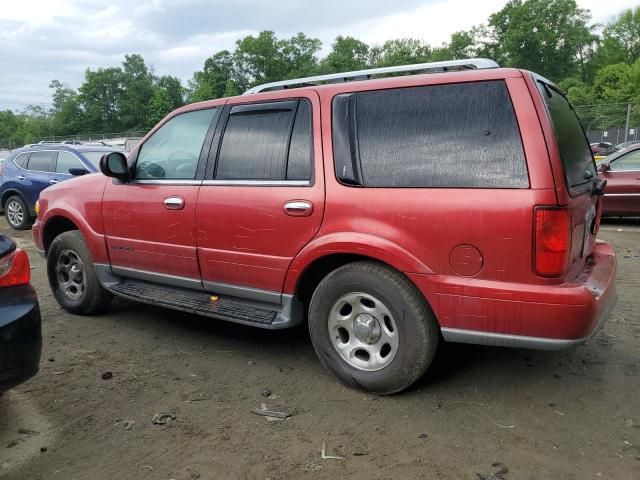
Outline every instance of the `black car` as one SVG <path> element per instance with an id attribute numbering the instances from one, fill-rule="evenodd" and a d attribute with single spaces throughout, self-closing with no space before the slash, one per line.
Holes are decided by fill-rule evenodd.
<path id="1" fill-rule="evenodd" d="M 0 394 L 34 376 L 38 372 L 42 346 L 41 319 L 38 301 L 35 291 L 29 283 L 30 279 L 30 265 L 26 252 L 16 247 L 15 243 L 5 235 L 0 235 Z"/>

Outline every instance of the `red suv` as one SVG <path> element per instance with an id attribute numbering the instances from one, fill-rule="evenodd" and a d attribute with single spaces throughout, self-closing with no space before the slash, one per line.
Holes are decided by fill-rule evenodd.
<path id="1" fill-rule="evenodd" d="M 286 328 L 307 320 L 312 341 L 322 363 L 345 383 L 383 394 L 398 392 L 415 382 L 428 368 L 440 341 L 559 350 L 588 340 L 614 306 L 615 253 L 608 244 L 595 240 L 604 181 L 598 177 L 587 139 L 568 100 L 552 83 L 528 71 L 499 68 L 490 60 L 469 60 L 372 70 L 273 83 L 254 88 L 242 96 L 197 103 L 176 110 L 151 131 L 127 159 L 119 152 L 102 157 L 102 171 L 51 187 L 40 194 L 38 219 L 33 229 L 36 244 L 47 257 L 49 281 L 57 301 L 70 312 L 90 315 L 105 309 L 113 295 L 267 329 Z M 412 70 L 421 74 L 397 76 Z"/>

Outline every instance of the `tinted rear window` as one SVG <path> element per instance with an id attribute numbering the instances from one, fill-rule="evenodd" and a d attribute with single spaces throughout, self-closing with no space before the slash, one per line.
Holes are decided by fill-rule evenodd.
<path id="1" fill-rule="evenodd" d="M 37 151 L 30 154 L 28 162 L 27 169 L 32 171 L 49 172 L 53 171 L 54 160 L 56 156 L 56 152 L 50 151 Z"/>
<path id="2" fill-rule="evenodd" d="M 311 176 L 312 131 L 311 124 L 311 110 L 309 102 L 305 100 L 263 104 L 234 106 L 230 113 L 222 141 L 215 178 L 227 180 L 309 180 Z"/>
<path id="3" fill-rule="evenodd" d="M 29 156 L 29 153 L 21 153 L 14 159 L 14 163 L 20 167 L 26 169 L 27 164 Z"/>
<path id="4" fill-rule="evenodd" d="M 481 82 L 417 87 L 355 93 L 355 124 L 356 134 L 347 137 L 357 138 L 357 145 L 351 147 L 351 155 L 359 155 L 359 162 L 353 162 L 360 169 L 363 186 L 380 187 L 464 187 L 487 188 L 526 188 L 529 184 L 523 148 L 514 112 L 504 81 Z"/>
<path id="5" fill-rule="evenodd" d="M 538 82 L 539 89 L 548 109 L 564 167 L 567 184 L 571 187 L 576 187 L 589 182 L 596 177 L 596 168 L 587 138 L 575 112 L 566 98 L 558 92 L 542 83 Z"/>

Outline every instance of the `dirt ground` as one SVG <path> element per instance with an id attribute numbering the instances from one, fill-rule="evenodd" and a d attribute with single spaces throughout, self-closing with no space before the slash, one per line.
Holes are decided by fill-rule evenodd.
<path id="1" fill-rule="evenodd" d="M 48 290 L 44 261 L 34 252 L 30 232 L 13 233 L 1 218 L 0 231 L 12 235 L 29 253 L 33 267 L 32 283 L 38 291 L 43 317 L 44 351 L 39 375 L 0 398 L 0 477 L 5 480 L 40 479 L 327 479 L 331 478 L 378 479 L 640 479 L 640 222 L 606 223 L 599 236 L 614 244 L 619 254 L 618 289 L 620 301 L 601 334 L 591 345 L 557 353 L 445 344 L 428 374 L 410 391 L 383 399 L 343 387 L 316 360 L 305 327 L 273 333 L 118 300 L 107 314 L 91 318 L 70 315 L 61 310 Z M 274 422 L 250 412 L 262 403 L 286 406 L 294 415 Z M 152 424 L 155 413 L 175 415 L 163 425 Z M 323 444 L 326 455 L 344 458 L 321 458 Z M 112 379 L 102 379 L 104 372 L 112 372 Z"/>

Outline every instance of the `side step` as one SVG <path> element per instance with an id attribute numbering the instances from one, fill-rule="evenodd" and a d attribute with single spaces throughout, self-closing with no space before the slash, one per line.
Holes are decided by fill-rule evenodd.
<path id="1" fill-rule="evenodd" d="M 266 303 L 226 296 L 214 297 L 207 293 L 136 280 L 127 278 L 117 283 L 109 283 L 103 286 L 116 295 L 141 302 L 223 320 L 269 329 L 277 329 L 286 328 L 298 323 L 302 320 L 301 312 L 296 311 L 297 303 L 293 298 L 286 297 L 284 305 Z"/>

